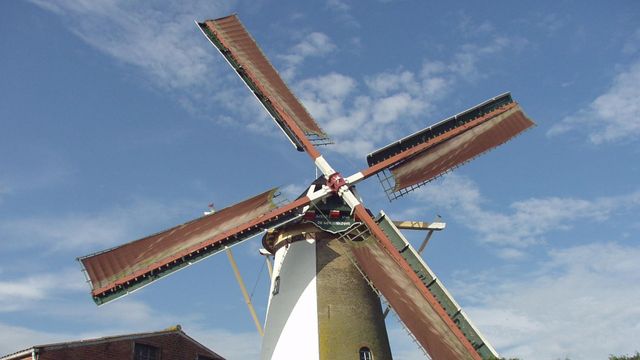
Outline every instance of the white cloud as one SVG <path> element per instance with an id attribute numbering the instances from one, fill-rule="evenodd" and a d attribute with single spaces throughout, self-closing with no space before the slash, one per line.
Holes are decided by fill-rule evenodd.
<path id="1" fill-rule="evenodd" d="M 355 78 L 335 73 L 304 79 L 298 82 L 295 87 L 300 98 L 309 111 L 336 143 L 328 149 L 353 158 L 360 158 L 377 148 L 428 125 L 425 120 L 433 111 L 436 104 L 452 91 L 460 82 L 475 80 L 483 76 L 478 68 L 480 61 L 499 54 L 507 49 L 519 46 L 520 41 L 504 37 L 495 37 L 484 45 L 470 44 L 463 45 L 449 63 L 438 61 L 425 61 L 420 71 L 416 72 L 401 68 L 364 77 L 362 86 Z"/>
<path id="2" fill-rule="evenodd" d="M 227 67 L 215 50 L 202 36 L 193 21 L 225 15 L 232 4 L 227 2 L 215 2 L 196 0 L 170 4 L 150 4 L 115 0 L 96 2 L 81 0 L 65 0 L 54 2 L 31 0 L 35 4 L 64 18 L 64 22 L 72 32 L 91 46 L 125 64 L 131 65 L 142 71 L 150 82 L 163 90 L 171 92 L 176 96 L 176 101 L 189 111 L 205 118 L 210 118 L 212 105 L 219 107 L 213 120 L 225 125 L 243 126 L 257 133 L 280 136 L 264 109 L 239 81 L 233 70 Z M 312 32 L 304 37 L 283 57 L 287 68 L 282 74 L 291 78 L 304 60 L 310 57 L 321 57 L 335 50 L 336 46 L 327 35 L 319 32 Z M 229 114 L 220 114 L 220 107 L 227 109 Z"/>
<path id="3" fill-rule="evenodd" d="M 176 220 L 184 208 L 195 208 L 195 204 L 190 203 L 174 204 L 170 205 L 151 201 L 137 201 L 126 207 L 116 207 L 96 213 L 73 213 L 37 216 L 13 219 L 4 219 L 0 221 L 0 247 L 7 249 L 22 249 L 37 245 L 47 244 L 46 249 L 55 251 L 66 250 L 94 250 L 121 243 L 128 240 L 133 240 L 147 232 L 154 232 L 168 223 L 182 221 L 187 219 Z M 194 218 L 200 215 L 196 214 Z"/>
<path id="4" fill-rule="evenodd" d="M 340 0 L 326 0 L 326 6 L 329 10 L 333 11 L 337 19 L 345 25 L 353 27 L 359 27 L 360 25 L 359 23 L 351 13 L 351 6 L 346 1 Z"/>
<path id="5" fill-rule="evenodd" d="M 73 335 L 61 333 L 53 333 L 49 331 L 40 331 L 21 326 L 17 326 L 1 323 L 0 324 L 0 347 L 0 356 L 2 356 L 26 349 L 32 346 L 42 344 L 73 340 Z"/>
<path id="6" fill-rule="evenodd" d="M 561 250 L 554 250 L 529 273 L 514 280 L 512 273 L 495 272 L 478 276 L 470 276 L 458 282 L 452 289 L 459 299 L 470 304 L 465 309 L 484 334 L 503 356 L 515 356 L 525 359 L 555 359 L 567 357 L 574 359 L 605 359 L 611 354 L 630 353 L 639 350 L 636 339 L 640 338 L 640 310 L 636 304 L 640 294 L 640 264 L 637 260 L 640 255 L 640 248 L 611 243 L 578 246 Z"/>
<path id="7" fill-rule="evenodd" d="M 82 274 L 79 268 L 65 270 L 55 273 L 34 274 L 22 278 L 14 279 L 0 279 L 0 312 L 17 311 L 32 307 L 34 303 L 44 300 L 62 292 L 73 291 L 79 291 L 88 289 Z"/>
<path id="8" fill-rule="evenodd" d="M 372 90 L 374 94 L 383 96 L 398 91 L 407 91 L 413 94 L 416 94 L 420 92 L 421 88 L 415 76 L 412 72 L 404 70 L 405 71 L 399 71 L 395 73 L 380 73 L 366 79 L 365 80 L 366 85 Z M 427 76 L 431 74 L 429 74 L 423 74 Z"/>
<path id="9" fill-rule="evenodd" d="M 285 79 L 291 79 L 294 77 L 298 67 L 302 64 L 304 60 L 310 57 L 322 57 L 336 50 L 336 46 L 326 34 L 319 32 L 313 32 L 307 35 L 289 50 L 288 53 L 280 56 L 284 60 L 286 67 L 282 74 Z"/>
<path id="10" fill-rule="evenodd" d="M 348 4 L 341 0 L 327 0 L 326 5 L 331 9 L 335 11 L 346 12 L 348 12 L 351 8 Z"/>
<path id="11" fill-rule="evenodd" d="M 180 4 L 154 7 L 142 4 L 116 0 L 98 2 L 82 0 L 61 0 L 53 3 L 39 0 L 31 0 L 37 5 L 63 16 L 70 29 L 79 37 L 95 48 L 121 61 L 138 67 L 149 74 L 149 78 L 161 85 L 171 88 L 182 88 L 202 84 L 205 76 L 211 67 L 213 57 L 207 43 L 200 37 L 192 20 L 201 18 L 203 14 L 212 15 L 219 14 L 226 8 L 221 4 L 202 1 L 181 2 Z"/>
<path id="12" fill-rule="evenodd" d="M 233 70 L 228 67 L 214 48 L 201 34 L 194 22 L 225 15 L 229 12 L 232 2 L 196 0 L 169 3 L 153 4 L 115 0 L 104 1 L 64 0 L 54 2 L 30 0 L 35 4 L 62 17 L 70 31 L 91 46 L 122 63 L 133 66 L 144 74 L 144 78 L 156 87 L 173 95 L 176 101 L 193 114 L 209 119 L 215 113 L 213 120 L 226 125 L 243 126 L 256 132 L 270 135 L 277 133 L 261 105 L 244 87 Z M 301 46 L 300 50 L 306 57 L 311 50 Z M 221 108 L 226 109 L 233 117 L 219 113 Z M 215 106 L 216 112 L 210 111 Z"/>
<path id="13" fill-rule="evenodd" d="M 551 127 L 547 134 L 549 136 L 557 136 L 571 131 L 586 132 L 590 141 L 595 144 L 609 143 L 620 141 L 633 141 L 638 139 L 640 135 L 640 61 L 637 61 L 620 73 L 613 79 L 612 84 L 605 92 L 594 100 L 585 108 L 580 110 L 574 114 L 563 119 L 558 123 Z"/>
<path id="14" fill-rule="evenodd" d="M 496 28 L 491 21 L 481 18 L 475 18 L 464 11 L 460 11 L 459 15 L 455 22 L 457 23 L 457 27 L 461 34 L 468 38 L 474 37 L 483 36 L 487 34 L 492 34 L 496 32 Z"/>
<path id="15" fill-rule="evenodd" d="M 302 194 L 309 187 L 304 185 L 298 184 L 288 184 L 288 185 L 281 187 L 280 190 L 285 199 L 292 201 Z"/>
<path id="16" fill-rule="evenodd" d="M 416 79 L 413 73 L 403 70 L 399 75 L 395 73 L 380 73 L 366 80 L 368 94 L 360 93 L 356 80 L 345 75 L 334 73 L 300 81 L 296 86 L 301 99 L 309 111 L 336 143 L 329 149 L 351 157 L 361 157 L 382 144 L 393 140 L 416 127 L 416 116 L 427 114 L 431 109 L 431 99 L 427 100 L 426 96 L 434 94 L 423 86 L 420 79 Z"/>
<path id="17" fill-rule="evenodd" d="M 473 80 L 484 77 L 478 69 L 478 63 L 482 60 L 488 57 L 494 56 L 508 49 L 518 49 L 526 44 L 526 40 L 519 38 L 510 38 L 502 36 L 494 36 L 489 43 L 483 44 L 472 43 L 463 45 L 460 51 L 454 57 L 454 61 L 447 65 L 448 70 L 467 80 Z"/>
<path id="18" fill-rule="evenodd" d="M 542 241 L 548 232 L 570 229 L 577 220 L 604 221 L 617 211 L 640 207 L 640 191 L 620 196 L 602 197 L 590 200 L 558 197 L 532 198 L 515 202 L 510 205 L 511 213 L 503 213 L 490 210 L 477 185 L 470 179 L 454 174 L 447 174 L 441 181 L 432 183 L 418 190 L 416 195 L 432 207 L 456 210 L 451 212 L 451 216 L 479 234 L 483 242 L 505 247 L 498 250 L 498 255 L 510 259 L 516 259 L 524 256 L 522 249 Z"/>

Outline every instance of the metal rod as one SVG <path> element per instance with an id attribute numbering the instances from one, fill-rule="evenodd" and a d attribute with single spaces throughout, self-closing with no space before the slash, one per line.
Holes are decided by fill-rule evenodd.
<path id="1" fill-rule="evenodd" d="M 265 259 L 267 266 L 268 271 L 269 275 L 271 281 L 272 279 L 272 277 L 273 267 L 270 259 L 269 256 L 265 256 Z"/>
<path id="2" fill-rule="evenodd" d="M 429 230 L 428 234 L 427 235 L 418 250 L 419 255 L 422 251 L 423 251 L 430 239 L 434 231 L 435 230 Z"/>
<path id="3" fill-rule="evenodd" d="M 386 308 L 383 313 L 383 319 L 387 319 L 386 318 L 390 311 L 391 307 L 390 305 L 387 305 Z"/>
<path id="4" fill-rule="evenodd" d="M 234 258 L 232 253 L 231 248 L 226 248 L 226 253 L 228 257 L 233 270 L 237 281 L 241 289 L 243 296 L 248 307 L 257 329 L 261 337 L 265 335 L 261 324 L 259 320 L 249 296 Z"/>

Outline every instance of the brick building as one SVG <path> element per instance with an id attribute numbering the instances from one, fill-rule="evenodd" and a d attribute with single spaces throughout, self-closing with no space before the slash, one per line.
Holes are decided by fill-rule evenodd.
<path id="1" fill-rule="evenodd" d="M 184 333 L 179 325 L 162 331 L 114 336 L 92 339 L 36 346 L 1 357 L 0 360 L 223 360 L 225 359 Z"/>

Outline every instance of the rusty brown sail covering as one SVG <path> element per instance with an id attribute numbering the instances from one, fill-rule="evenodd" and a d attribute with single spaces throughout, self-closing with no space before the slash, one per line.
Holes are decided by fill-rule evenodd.
<path id="1" fill-rule="evenodd" d="M 502 144 L 536 124 L 524 114 L 517 102 L 512 99 L 511 94 L 507 92 L 490 99 L 456 115 L 425 128 L 373 152 L 366 157 L 369 167 L 361 172 L 364 178 L 377 174 L 389 199 L 392 200 L 404 195 L 432 179 L 469 161 L 485 152 Z"/>
<path id="2" fill-rule="evenodd" d="M 301 103 L 290 90 L 251 36 L 244 27 L 236 15 L 232 15 L 214 20 L 208 20 L 203 23 L 199 24 L 205 34 L 234 68 L 275 119 L 279 126 L 285 125 L 287 129 L 283 129 L 289 137 L 293 136 L 292 132 L 287 131 L 297 126 L 308 136 L 313 136 L 317 139 L 326 139 L 326 134 L 318 125 Z"/>
<path id="3" fill-rule="evenodd" d="M 512 103 L 485 117 L 482 122 L 461 132 L 450 138 L 429 148 L 413 157 L 390 168 L 395 181 L 394 192 L 402 189 L 428 181 L 449 170 L 464 163 L 485 152 L 506 142 L 534 124 L 523 112 L 517 103 Z"/>
<path id="4" fill-rule="evenodd" d="M 462 333 L 456 326 L 426 287 L 416 276 L 407 263 L 399 256 L 392 256 L 390 251 L 398 251 L 394 249 L 389 249 L 372 237 L 360 242 L 354 242 L 351 249 L 359 267 L 390 304 L 398 316 L 420 344 L 433 359 L 482 359 Z"/>
<path id="5" fill-rule="evenodd" d="M 94 300 L 100 304 L 126 294 L 163 276 L 187 266 L 224 248 L 249 238 L 261 232 L 266 228 L 292 219 L 299 214 L 297 210 L 308 203 L 309 199 L 304 197 L 279 208 L 275 205 L 274 198 L 277 189 L 273 189 L 224 209 L 147 237 L 98 253 L 79 258 L 90 281 Z"/>

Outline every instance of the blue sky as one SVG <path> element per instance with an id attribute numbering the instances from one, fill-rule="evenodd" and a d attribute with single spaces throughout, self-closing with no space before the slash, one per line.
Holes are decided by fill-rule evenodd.
<path id="1" fill-rule="evenodd" d="M 389 204 L 375 178 L 358 187 L 367 205 L 374 213 L 382 209 L 398 220 L 428 220 L 440 213 L 449 226 L 432 240 L 424 257 L 500 354 L 528 359 L 594 359 L 639 350 L 640 326 L 640 216 L 640 5 L 636 2 L 553 1 L 518 4 L 511 2 L 443 4 L 413 1 L 206 1 L 135 3 L 121 1 L 35 0 L 0 3 L 0 263 L 0 353 L 8 353 L 33 344 L 136 331 L 158 330 L 180 322 L 191 335 L 230 359 L 255 359 L 260 343 L 225 256 L 213 257 L 119 301 L 98 308 L 92 303 L 75 257 L 132 240 L 200 215 L 210 201 L 224 207 L 274 186 L 282 186 L 291 200 L 316 174 L 305 154 L 296 152 L 192 22 L 237 13 L 275 65 L 336 144 L 323 150 L 328 160 L 346 176 L 365 167 L 365 153 L 507 90 L 539 125 L 518 138 L 408 196 Z M 234 248 L 246 282 L 252 287 L 258 312 L 264 316 L 268 283 L 258 253 L 258 238 Z M 422 358 L 397 323 L 388 323 L 396 359 Z M 408 234 L 417 243 L 421 234 Z"/>

